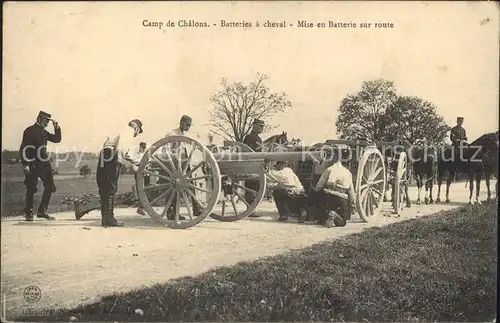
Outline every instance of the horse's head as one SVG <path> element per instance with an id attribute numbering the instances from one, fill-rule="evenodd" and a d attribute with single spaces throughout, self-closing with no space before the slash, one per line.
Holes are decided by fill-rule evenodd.
<path id="1" fill-rule="evenodd" d="M 283 131 L 282 134 L 278 135 L 278 136 L 275 142 L 276 143 L 280 145 L 288 145 L 289 143 L 287 136 L 287 133 Z"/>

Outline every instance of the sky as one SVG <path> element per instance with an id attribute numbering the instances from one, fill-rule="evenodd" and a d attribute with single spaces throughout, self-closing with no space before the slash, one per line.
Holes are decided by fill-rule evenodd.
<path id="1" fill-rule="evenodd" d="M 269 120 L 278 127 L 275 132 L 287 131 L 289 138 L 300 138 L 305 143 L 314 143 L 337 138 L 335 123 L 340 102 L 345 95 L 359 91 L 363 81 L 382 78 L 393 81 L 400 95 L 415 95 L 432 102 L 448 124 L 453 126 L 457 116 L 464 116 L 469 139 L 474 139 L 487 132 L 498 130 L 499 22 L 497 5 L 493 2 L 275 2 L 173 2 L 117 3 L 11 2 L 4 4 L 2 107 L 2 149 L 18 149 L 24 128 L 34 123 L 39 110 L 51 113 L 61 126 L 63 141 L 59 144 L 49 144 L 49 150 L 68 149 L 97 152 L 108 135 L 114 135 L 132 118 L 140 118 L 144 125 L 143 140 L 151 144 L 176 127 L 182 114 L 189 114 L 193 119 L 192 136 L 206 143 L 209 130 L 210 96 L 219 89 L 221 78 L 248 83 L 260 72 L 271 77 L 267 83 L 272 91 L 287 93 L 293 107 L 287 111 Z M 250 22 L 285 21 L 295 27 L 277 28 L 166 28 L 144 27 L 141 22 L 193 20 L 220 24 L 220 20 Z M 297 28 L 298 20 L 313 22 L 372 22 L 372 29 Z M 374 22 L 394 23 L 393 29 L 373 29 Z"/>

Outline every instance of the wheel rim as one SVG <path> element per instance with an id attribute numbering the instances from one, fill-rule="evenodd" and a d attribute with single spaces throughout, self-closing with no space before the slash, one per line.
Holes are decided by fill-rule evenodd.
<path id="1" fill-rule="evenodd" d="M 210 217 L 219 221 L 229 222 L 241 220 L 254 212 L 261 202 L 265 194 L 266 184 L 266 179 L 264 171 L 260 169 L 256 174 L 239 173 L 235 173 L 228 171 L 232 168 L 230 163 L 224 168 L 225 163 L 221 163 L 220 168 L 223 179 L 221 184 L 222 188 L 223 196 L 221 196 L 220 202 L 212 212 Z M 226 141 L 224 144 L 225 147 L 229 147 L 229 153 L 246 152 L 254 152 L 250 147 L 242 143 L 233 141 Z M 246 187 L 244 182 L 248 180 L 259 181 L 259 186 L 258 190 Z M 245 198 L 245 192 L 252 194 L 254 199 L 252 203 L 248 203 Z"/>
<path id="2" fill-rule="evenodd" d="M 360 218 L 366 222 L 368 222 L 370 218 L 377 215 L 381 208 L 385 190 L 386 180 L 386 173 L 384 159 L 379 150 L 372 148 L 368 148 L 362 156 L 358 170 L 356 184 L 356 205 Z"/>
<path id="3" fill-rule="evenodd" d="M 401 211 L 404 207 L 403 200 L 405 193 L 405 189 L 407 174 L 407 157 L 405 152 L 401 152 L 399 156 L 395 177 L 393 183 L 393 187 L 394 203 L 393 207 L 396 214 L 400 215 Z"/>
<path id="4" fill-rule="evenodd" d="M 195 140 L 184 136 L 171 136 L 162 139 L 153 144 L 144 155 L 139 166 L 136 187 L 141 205 L 154 221 L 165 226 L 176 229 L 181 229 L 191 227 L 197 224 L 209 215 L 217 203 L 221 188 L 220 171 L 216 160 L 208 148 Z M 150 184 L 145 188 L 143 179 L 146 175 L 155 176 L 159 179 L 158 183 Z M 195 211 L 201 212 L 197 217 Z"/>

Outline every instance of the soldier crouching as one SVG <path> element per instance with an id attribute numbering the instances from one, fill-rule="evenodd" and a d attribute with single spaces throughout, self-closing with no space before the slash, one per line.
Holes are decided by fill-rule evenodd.
<path id="1" fill-rule="evenodd" d="M 133 128 L 133 138 L 143 132 L 142 127 L 142 121 L 135 119 L 130 121 L 127 128 L 123 132 L 116 136 L 106 140 L 100 153 L 96 175 L 97 182 L 101 205 L 102 226 L 107 227 L 119 227 L 123 225 L 116 220 L 114 216 L 114 207 L 115 197 L 118 187 L 118 181 L 120 174 L 121 168 L 125 160 L 131 162 L 135 172 L 141 160 L 139 156 L 134 156 L 131 152 L 133 145 L 131 144 L 132 130 Z"/>

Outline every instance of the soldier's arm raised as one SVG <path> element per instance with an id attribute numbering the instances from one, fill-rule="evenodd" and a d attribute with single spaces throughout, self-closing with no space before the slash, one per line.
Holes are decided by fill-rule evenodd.
<path id="1" fill-rule="evenodd" d="M 54 134 L 49 133 L 48 131 L 44 130 L 47 140 L 54 143 L 60 143 L 62 139 L 61 130 L 60 126 L 56 123 L 56 124 L 54 127 Z"/>

